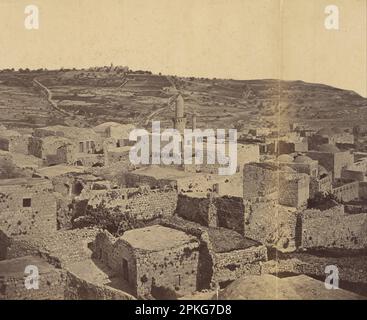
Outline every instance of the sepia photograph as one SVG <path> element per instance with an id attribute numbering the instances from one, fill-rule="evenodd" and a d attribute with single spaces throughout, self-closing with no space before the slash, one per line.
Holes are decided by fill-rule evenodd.
<path id="1" fill-rule="evenodd" d="M 123 300 L 119 306 L 134 303 L 134 315 L 220 315 L 229 317 L 233 311 L 232 300 L 367 300 L 367 0 L 0 0 L 0 300 Z M 178 304 L 161 304 L 153 301 L 176 300 Z"/>

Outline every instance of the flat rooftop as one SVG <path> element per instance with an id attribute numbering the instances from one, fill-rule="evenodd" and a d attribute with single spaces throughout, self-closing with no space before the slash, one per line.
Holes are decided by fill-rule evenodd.
<path id="1" fill-rule="evenodd" d="M 84 169 L 79 167 L 74 166 L 60 165 L 54 165 L 56 166 L 45 167 L 38 169 L 37 172 L 39 174 L 46 177 L 54 177 L 65 174 L 70 173 L 79 173 L 84 172 Z"/>
<path id="2" fill-rule="evenodd" d="M 19 185 L 34 185 L 46 183 L 50 183 L 50 181 L 45 179 L 39 178 L 16 178 L 12 179 L 0 179 L 0 186 Z"/>
<path id="3" fill-rule="evenodd" d="M 40 273 L 45 273 L 50 271 L 54 269 L 54 267 L 43 260 L 39 257 L 31 256 L 26 256 L 7 260 L 0 261 L 0 275 L 7 277 L 24 277 L 24 273 L 26 266 L 30 265 L 34 265 L 38 267 Z"/>
<path id="4" fill-rule="evenodd" d="M 173 166 L 163 166 L 165 167 L 150 165 L 145 167 L 144 167 L 131 172 L 131 173 L 136 174 L 149 176 L 153 177 L 157 179 L 173 179 L 171 180 L 182 178 L 186 178 L 195 174 L 193 173 L 185 172 L 184 170 L 180 170 L 172 167 Z"/>
<path id="5" fill-rule="evenodd" d="M 155 225 L 147 227 L 130 230 L 124 233 L 120 238 L 128 242 L 131 246 L 135 248 L 140 249 L 151 251 L 159 251 L 163 250 L 177 247 L 181 246 L 190 242 L 196 241 L 196 237 L 189 235 L 182 231 L 177 230 L 172 228 L 166 227 L 159 225 Z"/>

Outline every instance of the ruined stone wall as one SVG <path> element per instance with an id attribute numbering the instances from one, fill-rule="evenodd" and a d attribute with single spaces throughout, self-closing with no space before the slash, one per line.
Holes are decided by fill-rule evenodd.
<path id="1" fill-rule="evenodd" d="M 176 211 L 177 215 L 187 220 L 199 223 L 200 225 L 207 226 L 212 225 L 216 226 L 217 221 L 209 218 L 216 214 L 216 210 L 213 204 L 213 200 L 209 197 L 199 197 L 191 196 L 183 194 L 179 194 L 178 199 Z"/>
<path id="2" fill-rule="evenodd" d="M 176 209 L 177 201 L 178 196 L 176 191 L 171 189 L 165 190 L 151 190 L 145 194 L 137 195 L 129 199 L 127 204 L 131 214 L 138 219 L 148 219 L 152 218 L 156 216 L 169 216 L 173 215 Z"/>
<path id="3" fill-rule="evenodd" d="M 81 162 L 83 166 L 90 167 L 97 165 L 99 166 L 103 166 L 104 162 L 104 155 L 102 154 L 88 154 L 78 153 L 72 161 L 69 161 L 69 163 L 76 162 L 80 161 Z"/>
<path id="4" fill-rule="evenodd" d="M 339 201 L 350 202 L 348 201 L 354 200 L 359 198 L 359 183 L 360 182 L 356 181 L 354 182 L 348 183 L 338 187 L 334 188 L 332 192 L 336 197 Z"/>
<path id="5" fill-rule="evenodd" d="M 319 256 L 308 254 L 303 252 L 301 253 L 293 253 L 283 260 L 270 260 L 263 264 L 262 269 L 262 273 L 266 274 L 267 273 L 275 274 L 280 273 L 288 273 L 308 275 L 314 277 L 319 277 L 324 281 L 326 276 L 325 269 L 327 266 L 334 265 L 338 267 L 340 281 L 345 282 L 353 283 L 358 286 L 362 284 L 367 284 L 367 257 L 359 255 L 355 256 L 336 257 L 330 256 Z"/>
<path id="6" fill-rule="evenodd" d="M 214 205 L 216 209 L 217 221 L 217 227 L 222 227 L 234 230 L 243 235 L 244 234 L 245 218 L 244 216 L 245 212 L 245 208 L 243 198 L 237 197 L 226 196 L 222 197 L 214 197 Z"/>
<path id="7" fill-rule="evenodd" d="M 277 204 L 277 200 L 271 200 L 261 199 L 260 201 L 245 203 L 245 231 L 244 235 L 249 238 L 257 241 L 265 245 L 274 246 L 282 251 L 295 249 L 296 230 L 297 222 L 297 211 L 295 208 L 280 206 L 282 205 Z"/>
<path id="8" fill-rule="evenodd" d="M 129 172 L 130 173 L 126 173 L 125 181 L 126 183 L 126 187 L 130 188 L 131 187 L 138 187 L 144 185 L 146 185 L 152 188 L 162 188 L 165 186 L 176 186 L 177 184 L 176 180 L 172 179 L 157 179 L 153 177 L 138 174 Z"/>
<path id="9" fill-rule="evenodd" d="M 102 223 L 107 218 L 117 224 L 121 223 L 140 222 L 149 221 L 156 218 L 168 216 L 172 216 L 176 210 L 177 200 L 177 194 L 176 190 L 168 188 L 162 189 L 156 189 L 152 190 L 148 188 L 122 188 L 124 189 L 101 190 L 92 190 L 81 194 L 81 196 L 75 199 L 74 212 L 75 217 L 89 217 L 94 219 L 97 226 L 100 220 Z"/>
<path id="10" fill-rule="evenodd" d="M 15 236 L 15 235 L 36 234 L 56 231 L 56 200 L 53 194 L 52 183 L 46 180 L 38 179 L 25 180 L 9 179 L 8 183 L 0 185 L 0 227 L 9 234 Z"/>
<path id="11" fill-rule="evenodd" d="M 129 155 L 129 151 L 124 150 L 122 151 L 117 150 L 119 149 L 113 150 L 108 150 L 106 155 L 107 159 L 107 163 L 110 164 L 116 163 L 121 161 L 125 163 L 130 164 Z"/>
<path id="12" fill-rule="evenodd" d="M 244 249 L 236 250 L 228 252 L 220 253 L 214 253 L 214 272 L 213 279 L 216 283 L 220 283 L 238 279 L 244 276 L 249 275 L 260 275 L 261 271 L 261 263 L 267 261 L 267 250 L 265 246 L 255 246 Z"/>
<path id="13" fill-rule="evenodd" d="M 367 248 L 367 213 L 355 214 L 347 214 L 337 206 L 333 208 L 325 211 L 315 210 L 306 210 L 301 215 L 302 230 L 301 237 L 301 247 L 306 249 L 317 248 L 329 248 L 352 249 L 360 249 Z"/>
<path id="14" fill-rule="evenodd" d="M 89 228 L 83 228 L 85 229 L 62 230 L 35 236 L 33 235 L 30 236 L 26 235 L 8 238 L 6 244 L 6 259 L 21 257 L 29 255 L 42 256 L 50 263 L 58 267 L 64 267 L 74 263 L 82 261 L 91 257 L 92 252 L 88 247 L 88 243 L 92 243 L 98 230 Z"/>
<path id="15" fill-rule="evenodd" d="M 66 300 L 134 300 L 135 298 L 129 294 L 120 290 L 118 290 L 108 286 L 95 284 L 82 279 L 70 272 L 67 272 L 67 283 L 64 296 Z"/>
<path id="16" fill-rule="evenodd" d="M 183 194 L 179 194 L 176 211 L 177 215 L 187 220 L 198 223 L 203 226 L 218 227 L 222 227 L 234 230 L 242 234 L 244 233 L 244 206 L 243 199 L 239 197 L 224 196 L 222 197 L 213 196 L 205 197 L 196 197 Z"/>
<path id="17" fill-rule="evenodd" d="M 262 167 L 258 165 L 252 164 L 245 164 L 243 172 L 243 185 L 244 199 L 250 199 L 258 197 L 262 197 L 273 193 L 278 191 L 278 173 L 276 170 L 268 169 L 266 166 Z"/>

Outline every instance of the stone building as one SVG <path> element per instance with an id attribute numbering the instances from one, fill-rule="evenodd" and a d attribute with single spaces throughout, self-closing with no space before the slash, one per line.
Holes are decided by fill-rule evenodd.
<path id="1" fill-rule="evenodd" d="M 279 156 L 278 157 L 276 161 L 276 162 L 281 168 L 285 166 L 294 169 L 296 172 L 308 174 L 311 177 L 317 177 L 318 175 L 318 161 L 316 160 L 311 159 L 311 158 L 304 155 L 298 155 L 294 157 L 292 155 L 284 154 Z"/>
<path id="2" fill-rule="evenodd" d="M 8 130 L 4 128 L 0 128 L 0 150 L 8 151 L 12 153 L 18 153 L 26 155 L 30 154 L 28 149 L 30 136 L 31 135 L 25 134 L 21 134 L 18 132 L 14 130 Z"/>
<path id="3" fill-rule="evenodd" d="M 101 233 L 97 235 L 94 245 L 94 256 L 121 276 L 121 280 L 127 283 L 130 287 L 134 295 L 141 297 L 149 297 L 155 288 L 168 288 L 180 294 L 188 294 L 196 291 L 197 285 L 199 254 L 199 243 L 195 237 L 178 230 L 158 225 L 131 230 L 124 233 L 124 235 L 118 238 L 114 238 L 106 233 Z"/>
<path id="4" fill-rule="evenodd" d="M 355 162 L 347 167 L 342 169 L 341 175 L 341 179 L 346 180 L 363 181 L 367 181 L 367 174 L 366 176 L 367 170 L 367 158 L 356 156 L 354 153 L 354 156 Z"/>
<path id="5" fill-rule="evenodd" d="M 272 163 L 262 163 L 257 163 L 244 164 L 243 175 L 243 198 L 246 200 L 250 200 L 254 198 L 261 197 L 273 197 L 278 191 L 278 180 L 279 168 L 276 164 Z"/>
<path id="6" fill-rule="evenodd" d="M 0 180 L 0 228 L 8 234 L 12 236 L 46 233 L 56 231 L 56 200 L 53 194 L 53 187 L 51 182 L 45 179 L 27 178 L 10 179 Z"/>
<path id="7" fill-rule="evenodd" d="M 308 137 L 309 147 L 310 150 L 317 150 L 320 145 L 326 144 L 337 145 L 335 144 L 348 145 L 354 145 L 354 135 L 344 131 L 339 128 L 323 128 L 317 131 L 315 135 Z"/>
<path id="8" fill-rule="evenodd" d="M 318 193 L 320 193 L 327 194 L 332 192 L 332 176 L 323 166 L 319 165 L 318 168 L 318 176 L 316 177 L 310 177 L 310 198 L 314 198 L 314 196 Z"/>
<path id="9" fill-rule="evenodd" d="M 293 141 L 285 141 L 281 140 L 278 142 L 277 153 L 280 154 L 288 154 L 296 152 L 304 152 L 308 151 L 308 144 L 307 140 Z"/>
<path id="10" fill-rule="evenodd" d="M 318 147 L 317 151 L 310 151 L 305 154 L 314 160 L 318 160 L 319 164 L 323 166 L 326 170 L 332 172 L 333 179 L 340 178 L 341 174 L 343 168 L 346 168 L 354 163 L 354 159 L 353 155 L 348 151 L 340 151 L 336 146 L 329 144 L 323 144 Z"/>
<path id="11" fill-rule="evenodd" d="M 340 201 L 347 202 L 354 200 L 359 199 L 359 182 L 357 181 L 345 181 L 337 180 L 339 181 L 335 181 L 333 185 L 332 192 L 336 198 Z"/>
<path id="12" fill-rule="evenodd" d="M 34 133 L 30 140 L 30 152 L 31 154 L 43 159 L 47 164 L 56 164 L 65 163 L 69 164 L 90 165 L 103 161 L 103 148 L 102 139 L 96 132 L 91 129 L 72 127 L 58 125 L 49 127 L 35 129 Z"/>
<path id="13" fill-rule="evenodd" d="M 204 196 L 196 194 L 179 194 L 177 204 L 176 214 L 184 219 L 195 222 L 203 226 L 212 227 L 221 227 L 233 230 L 243 235 L 245 222 L 244 211 L 244 205 L 242 197 L 228 196 L 214 196 L 211 194 L 208 196 Z"/>
<path id="14" fill-rule="evenodd" d="M 245 237 L 255 240 L 267 246 L 271 246 L 276 248 L 280 251 L 294 251 L 296 248 L 296 232 L 298 209 L 294 207 L 284 206 L 280 205 L 276 199 L 263 198 L 259 198 L 255 201 L 250 201 L 245 204 L 245 228 L 244 233 Z"/>
<path id="15" fill-rule="evenodd" d="M 129 133 L 136 127 L 132 124 L 122 124 L 114 122 L 106 122 L 96 126 L 92 129 L 104 140 L 111 140 L 113 143 L 113 147 L 117 147 L 131 146 L 133 142 L 129 141 Z"/>
<path id="16" fill-rule="evenodd" d="M 306 205 L 309 198 L 309 192 L 310 178 L 307 174 L 301 173 L 281 173 L 279 176 L 279 196 L 278 200 L 280 205 L 298 208 Z"/>
<path id="17" fill-rule="evenodd" d="M 243 181 L 243 196 L 244 200 L 255 201 L 262 198 L 267 199 L 277 199 L 279 204 L 292 207 L 300 207 L 306 204 L 309 197 L 309 188 L 310 180 L 308 174 L 295 172 L 293 169 L 286 166 L 281 166 L 273 162 L 262 163 L 251 163 L 244 166 Z M 299 164 L 303 166 L 305 164 L 301 163 Z"/>

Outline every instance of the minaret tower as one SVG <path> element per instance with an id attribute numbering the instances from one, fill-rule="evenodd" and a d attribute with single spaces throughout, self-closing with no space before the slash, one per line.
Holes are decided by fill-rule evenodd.
<path id="1" fill-rule="evenodd" d="M 179 95 L 176 100 L 175 111 L 175 117 L 173 120 L 174 129 L 177 129 L 182 135 L 184 132 L 184 130 L 186 125 L 186 121 L 184 105 L 184 101 L 181 95 Z"/>

